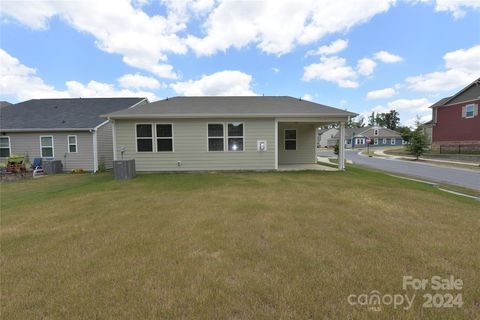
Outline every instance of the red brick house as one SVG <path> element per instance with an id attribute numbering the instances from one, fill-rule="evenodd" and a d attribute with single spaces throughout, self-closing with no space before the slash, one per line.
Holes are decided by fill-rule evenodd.
<path id="1" fill-rule="evenodd" d="M 480 102 L 480 78 L 469 85 L 451 97 L 447 97 L 440 100 L 430 107 L 432 110 L 432 119 L 433 123 L 432 134 L 432 149 L 448 152 L 462 153 L 473 152 L 480 152 L 480 117 L 478 113 L 478 109 Z"/>

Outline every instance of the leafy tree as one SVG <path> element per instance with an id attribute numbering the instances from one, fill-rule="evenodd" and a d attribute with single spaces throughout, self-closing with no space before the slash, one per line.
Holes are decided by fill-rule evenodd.
<path id="1" fill-rule="evenodd" d="M 376 123 L 375 111 L 374 113 L 373 111 L 369 117 L 368 124 L 370 126 L 374 126 Z"/>
<path id="2" fill-rule="evenodd" d="M 377 113 L 375 117 L 375 123 L 377 126 L 384 127 L 386 126 L 385 114 L 383 113 Z"/>
<path id="3" fill-rule="evenodd" d="M 378 117 L 380 118 L 378 122 L 382 124 L 380 125 L 389 129 L 395 130 L 399 124 L 400 121 L 399 114 L 396 110 L 391 110 L 387 113 L 381 113 Z"/>
<path id="4" fill-rule="evenodd" d="M 418 160 L 420 156 L 424 153 L 428 145 L 426 137 L 420 123 L 419 119 L 417 117 L 416 125 L 416 129 L 410 133 L 410 137 L 409 144 L 407 148 L 411 153 L 415 155 L 417 160 Z"/>
<path id="5" fill-rule="evenodd" d="M 354 118 L 358 120 L 351 119 L 347 122 L 346 127 L 351 128 L 361 128 L 365 126 L 364 121 L 364 117 L 362 116 L 357 117 L 359 118 Z"/>
<path id="6" fill-rule="evenodd" d="M 409 142 L 411 137 L 412 131 L 409 126 L 399 126 L 401 127 L 397 127 L 396 130 L 398 132 L 401 134 L 403 140 Z"/>
<path id="7" fill-rule="evenodd" d="M 379 113 L 375 114 L 373 111 L 369 119 L 369 125 L 376 125 L 390 129 L 395 130 L 398 126 L 400 122 L 399 113 L 395 110 L 390 110 L 389 112 L 385 113 Z"/>
<path id="8" fill-rule="evenodd" d="M 339 154 L 339 143 L 337 143 L 334 147 L 334 154 L 337 155 Z"/>

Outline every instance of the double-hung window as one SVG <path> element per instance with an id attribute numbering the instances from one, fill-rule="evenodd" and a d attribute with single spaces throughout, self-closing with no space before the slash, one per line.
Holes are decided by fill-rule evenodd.
<path id="1" fill-rule="evenodd" d="M 379 143 L 379 142 L 378 138 L 374 138 L 374 145 L 378 145 Z"/>
<path id="2" fill-rule="evenodd" d="M 224 125 L 221 123 L 217 124 L 211 123 L 213 124 L 208 124 L 208 134 L 207 132 L 208 138 L 208 150 L 209 152 L 214 151 L 224 151 Z"/>
<path id="3" fill-rule="evenodd" d="M 378 136 L 379 132 L 379 130 L 378 129 L 374 129 L 374 135 L 377 136 Z"/>
<path id="4" fill-rule="evenodd" d="M 285 150 L 296 150 L 297 140 L 297 133 L 296 129 L 285 129 L 284 136 L 285 146 Z"/>
<path id="5" fill-rule="evenodd" d="M 396 143 L 396 139 L 395 138 L 391 138 L 391 145 L 395 145 Z"/>
<path id="6" fill-rule="evenodd" d="M 172 124 L 156 124 L 156 130 L 157 148 L 157 152 L 173 152 L 173 128 Z"/>
<path id="7" fill-rule="evenodd" d="M 228 123 L 227 128 L 228 140 L 227 138 L 228 144 L 228 151 L 243 151 L 244 149 L 244 124 L 242 123 Z"/>
<path id="8" fill-rule="evenodd" d="M 388 139 L 384 138 L 383 137 L 382 144 L 387 144 L 387 140 Z"/>
<path id="9" fill-rule="evenodd" d="M 470 104 L 465 106 L 465 118 L 473 118 L 474 116 L 474 110 L 475 106 L 474 104 Z"/>
<path id="10" fill-rule="evenodd" d="M 40 137 L 40 141 L 41 157 L 43 158 L 47 158 L 54 157 L 54 147 L 53 136 L 42 136 Z"/>
<path id="11" fill-rule="evenodd" d="M 68 139 L 68 152 L 71 153 L 77 153 L 77 136 L 75 135 L 69 135 L 67 139 Z"/>
<path id="12" fill-rule="evenodd" d="M 136 136 L 137 152 L 152 152 L 153 150 L 153 125 L 151 124 L 137 124 L 136 127 Z"/>
<path id="13" fill-rule="evenodd" d="M 7 136 L 4 136 L 0 137 L 0 158 L 5 158 L 10 157 L 11 151 L 10 138 Z"/>

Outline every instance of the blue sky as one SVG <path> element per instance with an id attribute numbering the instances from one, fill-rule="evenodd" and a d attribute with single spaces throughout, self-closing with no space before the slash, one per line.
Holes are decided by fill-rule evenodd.
<path id="1" fill-rule="evenodd" d="M 464 0 L 434 0 L 405 1 L 381 0 L 346 0 L 341 2 L 295 1 L 222 1 L 206 0 L 174 1 L 122 0 L 88 1 L 2 1 L 0 26 L 1 70 L 0 99 L 14 102 L 35 98 L 58 97 L 127 96 L 146 96 L 153 100 L 179 95 L 290 95 L 349 110 L 365 115 L 373 111 L 383 112 L 393 108 L 399 110 L 403 124 L 412 124 L 416 114 L 428 121 L 430 104 L 457 91 L 480 76 L 480 3 Z"/>

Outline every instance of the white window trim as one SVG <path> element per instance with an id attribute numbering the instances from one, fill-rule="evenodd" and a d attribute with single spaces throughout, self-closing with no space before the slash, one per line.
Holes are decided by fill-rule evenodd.
<path id="1" fill-rule="evenodd" d="M 46 135 L 42 136 L 39 136 L 40 148 L 40 154 L 41 158 L 55 158 L 55 152 L 54 141 L 54 137 L 51 135 Z M 51 149 L 52 147 L 52 156 L 50 157 L 44 157 L 43 154 L 42 138 L 51 138 L 52 144 Z M 48 146 L 44 147 L 46 148 L 50 147 Z"/>
<path id="2" fill-rule="evenodd" d="M 378 136 L 379 132 L 379 129 L 374 129 L 374 136 Z"/>
<path id="3" fill-rule="evenodd" d="M 245 150 L 245 133 L 246 131 L 245 124 L 244 122 L 240 122 L 230 121 L 228 122 L 227 122 L 225 127 L 226 133 L 226 151 L 229 152 L 244 152 Z M 242 124 L 243 131 L 243 135 L 241 136 L 230 136 L 228 132 L 228 125 L 230 124 Z M 238 151 L 233 150 L 229 150 L 229 144 L 228 142 L 229 138 L 242 138 L 242 150 L 236 150 Z"/>
<path id="4" fill-rule="evenodd" d="M 9 158 L 12 154 L 11 149 L 11 143 L 10 136 L 0 136 L 0 138 L 7 138 L 8 140 Z"/>
<path id="5" fill-rule="evenodd" d="M 151 153 L 155 152 L 155 141 L 155 127 L 154 123 L 146 123 L 142 122 L 140 123 L 136 123 L 134 124 L 135 140 L 135 153 L 143 154 L 146 153 Z M 152 126 L 152 136 L 151 138 L 145 137 L 137 137 L 137 126 L 139 125 L 148 125 Z M 138 151 L 138 139 L 151 139 L 152 141 L 152 151 Z"/>
<path id="6" fill-rule="evenodd" d="M 226 128 L 225 123 L 219 122 L 207 122 L 206 127 L 207 145 L 206 144 L 207 152 L 219 153 L 220 152 L 226 152 L 226 141 L 225 136 L 226 136 L 225 132 Z M 209 150 L 209 139 L 211 138 L 215 138 L 219 139 L 222 138 L 223 140 L 223 150 L 219 151 L 220 150 Z M 209 125 L 222 125 L 223 130 L 222 131 L 222 136 L 209 136 L 209 131 L 208 129 Z M 228 149 L 228 144 L 227 147 Z"/>
<path id="7" fill-rule="evenodd" d="M 396 145 L 396 139 L 395 138 L 391 138 L 390 144 L 392 145 Z"/>
<path id="8" fill-rule="evenodd" d="M 383 138 L 382 140 L 382 144 L 387 144 L 387 138 Z"/>
<path id="9" fill-rule="evenodd" d="M 284 131 L 284 136 L 283 134 L 284 142 L 284 151 L 296 151 L 297 149 L 297 133 L 298 133 L 297 129 L 291 128 L 285 128 Z M 291 130 L 295 131 L 295 139 L 286 139 L 286 132 L 287 130 Z M 294 141 L 296 142 L 295 147 L 295 149 L 286 149 L 286 141 Z"/>
<path id="10" fill-rule="evenodd" d="M 467 104 L 469 105 L 465 105 L 465 118 L 467 119 L 474 118 L 475 116 L 475 104 Z M 468 108 L 471 107 L 472 109 L 472 116 L 468 116 L 467 113 L 468 115 Z"/>
<path id="11" fill-rule="evenodd" d="M 378 138 L 374 138 L 374 145 L 378 145 L 379 143 L 379 139 Z"/>
<path id="12" fill-rule="evenodd" d="M 152 135 L 153 133 L 155 137 L 154 142 L 154 148 L 155 152 L 162 153 L 172 153 L 175 151 L 174 142 L 174 124 L 172 123 L 155 123 L 154 126 L 154 133 L 152 130 Z M 158 137 L 157 134 L 157 125 L 171 125 L 172 132 L 172 136 L 170 137 Z M 165 139 L 163 140 L 171 139 L 172 141 L 172 151 L 158 151 L 158 139 Z"/>
<path id="13" fill-rule="evenodd" d="M 78 153 L 78 140 L 77 135 L 68 135 L 67 138 L 67 153 Z M 70 146 L 73 145 L 75 145 L 76 148 L 75 149 L 76 151 L 75 152 L 71 152 L 70 150 Z M 70 143 L 70 137 L 75 137 L 75 143 Z"/>
<path id="14" fill-rule="evenodd" d="M 365 140 L 364 139 L 366 138 L 356 138 L 355 144 L 358 145 L 363 145 L 365 144 Z"/>

